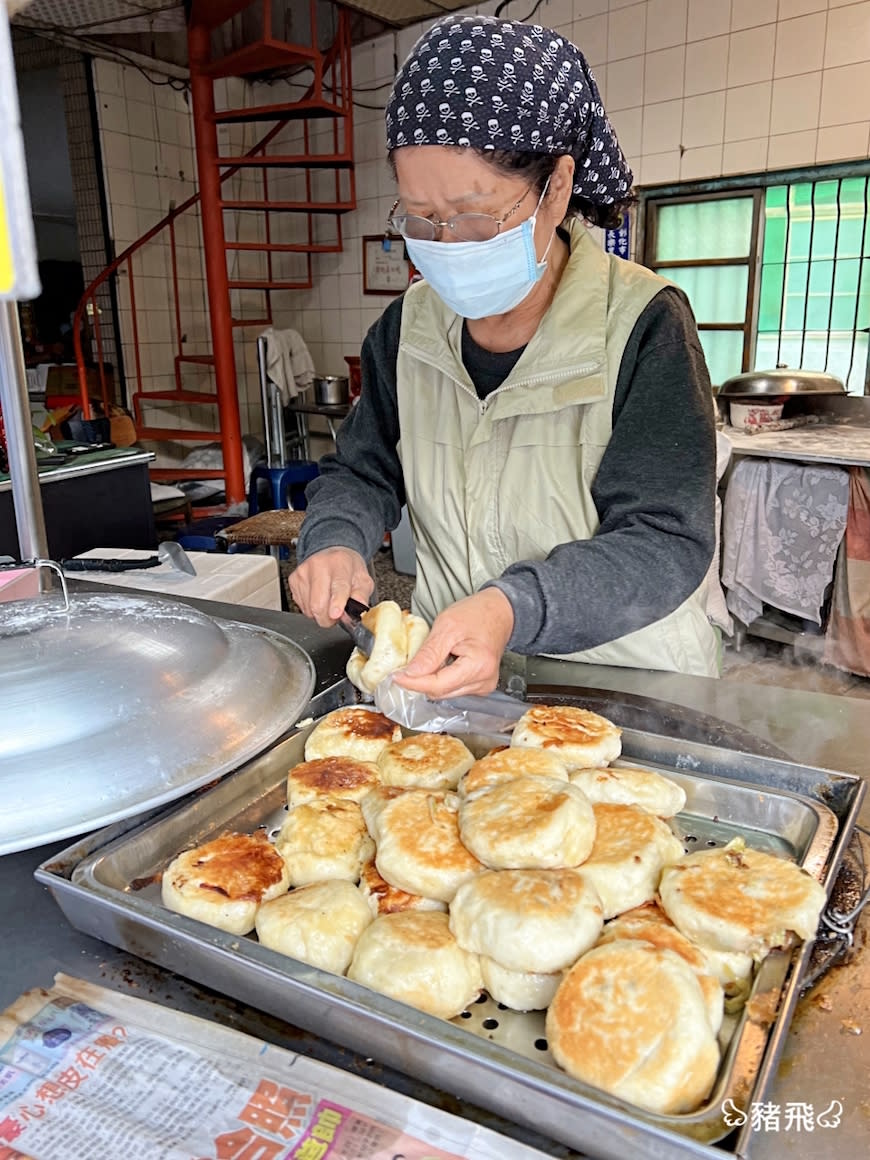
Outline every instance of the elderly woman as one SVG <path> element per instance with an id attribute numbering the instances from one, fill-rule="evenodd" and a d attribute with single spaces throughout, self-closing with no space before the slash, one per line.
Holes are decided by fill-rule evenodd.
<path id="1" fill-rule="evenodd" d="M 690 308 L 683 293 L 649 270 L 605 254 L 584 224 L 618 225 L 633 179 L 603 108 L 596 83 L 580 51 L 552 30 L 482 17 L 445 18 L 421 38 L 396 78 L 386 113 L 387 143 L 400 194 L 389 221 L 423 278 L 391 305 L 368 333 L 362 349 L 362 395 L 307 493 L 309 505 L 289 586 L 300 608 L 324 627 L 336 622 L 349 595 L 366 602 L 374 587 L 367 565 L 406 502 L 415 539 L 417 571 L 413 607 L 432 624 L 429 639 L 397 681 L 434 698 L 493 690 L 503 652 L 716 676 L 718 643 L 704 611 L 704 583 L 714 546 L 715 441 L 710 383 Z"/>

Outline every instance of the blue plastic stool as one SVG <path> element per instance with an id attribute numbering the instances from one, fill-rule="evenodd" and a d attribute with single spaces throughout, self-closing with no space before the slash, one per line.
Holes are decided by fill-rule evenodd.
<path id="1" fill-rule="evenodd" d="M 177 541 L 185 550 L 210 552 L 241 551 L 249 550 L 243 545 L 235 545 L 228 548 L 225 540 L 219 538 L 218 533 L 242 520 L 242 516 L 234 517 L 207 517 L 194 521 L 180 530 L 177 536 Z"/>
<path id="2" fill-rule="evenodd" d="M 272 510 L 281 510 L 288 508 L 288 500 L 294 511 L 306 508 L 305 487 L 320 473 L 316 462 L 305 460 L 298 460 L 281 467 L 271 467 L 262 463 L 254 467 L 250 476 L 248 501 L 249 515 L 257 514 L 259 510 L 258 482 L 265 479 L 270 486 Z"/>

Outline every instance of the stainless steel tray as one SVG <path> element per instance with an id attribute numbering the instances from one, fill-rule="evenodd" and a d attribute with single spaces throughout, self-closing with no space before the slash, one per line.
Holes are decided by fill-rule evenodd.
<path id="1" fill-rule="evenodd" d="M 167 911 L 152 880 L 179 850 L 230 829 L 276 828 L 284 815 L 285 771 L 302 758 L 306 727 L 212 788 L 123 835 L 110 831 L 58 856 L 37 871 L 74 927 L 279 1017 L 528 1126 L 597 1158 L 721 1157 L 724 1151 L 745 1156 L 744 1140 L 730 1136 L 721 1105 L 729 1099 L 742 1108 L 760 1098 L 775 1067 L 811 947 L 770 954 L 758 971 L 749 1004 L 733 1030 L 713 1093 L 705 1105 L 691 1115 L 662 1116 L 644 1112 L 578 1082 L 556 1067 L 547 1050 L 541 1014 L 519 1015 L 485 999 L 448 1024 L 339 977 L 262 948 L 253 937 L 238 938 Z M 686 789 L 687 807 L 674 823 L 688 850 L 720 845 L 741 833 L 753 847 L 790 855 L 827 886 L 831 886 L 864 790 L 858 778 L 628 730 L 623 733 L 624 759 L 664 770 Z M 472 748 L 487 749 L 493 739 L 466 738 Z"/>

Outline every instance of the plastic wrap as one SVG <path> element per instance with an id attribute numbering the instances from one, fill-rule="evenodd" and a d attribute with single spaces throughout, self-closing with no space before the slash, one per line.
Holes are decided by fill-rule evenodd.
<path id="1" fill-rule="evenodd" d="M 492 733 L 509 732 L 528 707 L 526 703 L 497 691 L 486 696 L 467 696 L 435 701 L 420 693 L 405 689 L 394 683 L 392 676 L 386 676 L 374 690 L 374 703 L 378 710 L 405 728 L 423 732 L 476 733 Z"/>

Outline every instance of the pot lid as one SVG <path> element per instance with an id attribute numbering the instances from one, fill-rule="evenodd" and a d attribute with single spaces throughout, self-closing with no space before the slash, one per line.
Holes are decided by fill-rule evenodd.
<path id="1" fill-rule="evenodd" d="M 69 610 L 56 595 L 0 605 L 0 669 L 4 678 L 0 709 L 0 855 L 87 831 L 170 801 L 243 764 L 292 727 L 311 697 L 316 679 L 312 660 L 298 645 L 274 632 L 234 622 L 214 619 L 189 606 L 142 595 L 96 594 L 71 596 Z"/>
<path id="2" fill-rule="evenodd" d="M 773 370 L 758 370 L 741 374 L 728 379 L 721 386 L 718 393 L 720 397 L 736 398 L 766 396 L 788 396 L 802 394 L 822 395 L 845 394 L 845 384 L 832 374 L 802 369 L 778 368 Z"/>

